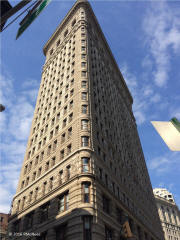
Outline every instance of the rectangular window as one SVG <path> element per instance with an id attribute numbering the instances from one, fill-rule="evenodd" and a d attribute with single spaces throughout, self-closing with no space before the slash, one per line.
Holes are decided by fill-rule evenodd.
<path id="1" fill-rule="evenodd" d="M 56 126 L 55 131 L 55 135 L 57 135 L 59 130 L 59 126 L 60 125 Z"/>
<path id="2" fill-rule="evenodd" d="M 48 215 L 49 207 L 49 203 L 47 203 L 42 206 L 41 207 L 41 223 L 47 220 L 48 220 Z"/>
<path id="3" fill-rule="evenodd" d="M 57 140 L 55 140 L 53 144 L 53 151 L 55 151 L 57 147 Z"/>
<path id="4" fill-rule="evenodd" d="M 82 172 L 84 173 L 89 172 L 90 166 L 90 162 L 89 158 L 85 157 L 83 157 L 82 160 Z"/>
<path id="5" fill-rule="evenodd" d="M 89 144 L 89 137 L 88 136 L 85 136 L 81 137 L 81 146 L 84 147 L 88 146 Z"/>
<path id="6" fill-rule="evenodd" d="M 81 74 L 82 77 L 86 77 L 86 71 L 82 71 Z"/>
<path id="7" fill-rule="evenodd" d="M 82 92 L 81 97 L 82 100 L 87 100 L 87 93 L 86 92 Z"/>
<path id="8" fill-rule="evenodd" d="M 81 129 L 84 130 L 88 130 L 88 120 L 84 119 L 82 120 L 81 121 Z"/>
<path id="9" fill-rule="evenodd" d="M 59 197 L 59 210 L 60 212 L 64 212 L 64 211 L 68 210 L 69 206 L 69 193 L 68 192 L 63 195 Z"/>
<path id="10" fill-rule="evenodd" d="M 65 119 L 64 118 L 62 127 L 65 127 L 67 123 L 67 119 Z"/>
<path id="11" fill-rule="evenodd" d="M 46 162 L 45 169 L 46 172 L 49 168 L 49 162 L 50 161 Z"/>
<path id="12" fill-rule="evenodd" d="M 69 139 L 72 135 L 72 127 L 68 129 L 68 137 Z"/>
<path id="13" fill-rule="evenodd" d="M 40 167 L 38 170 L 38 178 L 41 174 L 42 168 Z"/>
<path id="14" fill-rule="evenodd" d="M 72 149 L 72 148 L 71 144 L 67 146 L 67 155 L 69 155 L 71 153 Z"/>
<path id="15" fill-rule="evenodd" d="M 51 152 L 51 145 L 48 146 L 47 155 L 49 156 Z"/>
<path id="16" fill-rule="evenodd" d="M 55 240 L 66 240 L 66 237 L 67 225 L 61 225 L 57 227 L 56 232 L 56 236 Z"/>
<path id="17" fill-rule="evenodd" d="M 54 166 L 55 164 L 55 157 L 53 157 L 51 161 L 51 166 Z"/>
<path id="18" fill-rule="evenodd" d="M 70 165 L 66 167 L 66 180 L 69 180 L 70 176 Z"/>
<path id="19" fill-rule="evenodd" d="M 90 183 L 89 182 L 86 182 L 82 183 L 82 201 L 85 203 L 89 203 L 90 201 Z"/>
<path id="20" fill-rule="evenodd" d="M 112 229 L 106 226 L 105 227 L 105 240 L 113 240 L 113 233 Z"/>
<path id="21" fill-rule="evenodd" d="M 72 109 L 73 107 L 73 101 L 71 101 L 69 105 L 69 108 Z"/>
<path id="22" fill-rule="evenodd" d="M 73 113 L 72 112 L 69 116 L 69 123 L 72 121 L 73 117 Z"/>
<path id="23" fill-rule="evenodd" d="M 83 239 L 86 240 L 92 240 L 92 236 L 91 223 L 92 219 L 91 216 L 83 216 Z"/>
<path id="24" fill-rule="evenodd" d="M 87 81 L 82 81 L 81 86 L 83 88 L 87 88 Z"/>
<path id="25" fill-rule="evenodd" d="M 103 207 L 103 211 L 104 211 L 109 214 L 110 212 L 110 201 L 107 197 L 103 195 L 102 197 Z"/>
<path id="26" fill-rule="evenodd" d="M 86 54 L 81 54 L 81 58 L 83 59 L 86 59 Z"/>
<path id="27" fill-rule="evenodd" d="M 60 153 L 60 159 L 63 159 L 64 157 L 64 151 L 63 149 Z"/>
<path id="28" fill-rule="evenodd" d="M 64 132 L 61 136 L 61 143 L 64 143 L 65 141 L 65 134 Z"/>

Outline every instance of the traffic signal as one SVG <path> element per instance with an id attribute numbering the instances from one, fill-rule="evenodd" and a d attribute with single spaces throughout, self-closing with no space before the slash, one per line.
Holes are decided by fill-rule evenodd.
<path id="1" fill-rule="evenodd" d="M 133 237 L 133 235 L 130 228 L 129 223 L 127 220 L 123 225 L 123 233 L 126 238 L 131 237 Z"/>

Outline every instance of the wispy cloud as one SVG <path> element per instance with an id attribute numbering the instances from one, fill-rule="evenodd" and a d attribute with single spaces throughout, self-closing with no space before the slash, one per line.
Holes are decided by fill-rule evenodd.
<path id="1" fill-rule="evenodd" d="M 151 170 L 158 175 L 162 175 L 173 172 L 175 170 L 177 174 L 179 172 L 180 174 L 179 156 L 179 153 L 177 152 L 169 152 L 169 151 L 163 155 L 156 157 L 152 159 L 148 160 L 148 165 L 150 170 Z"/>
<path id="2" fill-rule="evenodd" d="M 8 72 L 4 71 L 3 75 L 0 75 L 0 85 L 1 83 L 0 97 L 1 103 L 5 104 L 6 110 L 1 113 L 0 119 L 0 123 L 1 139 L 2 139 L 0 147 L 1 156 L 0 179 L 0 190 L 1 194 L 0 203 L 0 212 L 8 212 L 10 208 L 10 204 L 13 196 L 15 193 L 18 181 L 20 171 L 24 156 L 27 140 L 33 115 L 34 107 L 37 94 L 37 86 L 39 85 L 38 81 L 31 79 L 32 80 L 27 79 L 27 81 L 23 84 L 22 84 L 18 90 L 18 97 L 16 94 L 14 84 L 14 80 Z"/>
<path id="3" fill-rule="evenodd" d="M 172 54 L 179 54 L 180 46 L 180 20 L 179 22 L 180 13 L 171 8 L 165 1 L 158 1 L 160 2 L 155 1 L 155 4 L 153 1 L 151 7 L 146 13 L 143 23 L 143 27 L 146 37 L 146 44 L 150 50 L 149 51 L 144 61 L 144 66 L 152 68 L 152 62 L 155 66 L 155 69 L 153 73 L 154 81 L 157 86 L 161 87 L 165 86 L 168 80 L 168 76 L 171 66 Z M 150 59 L 151 56 L 151 61 Z"/>
<path id="4" fill-rule="evenodd" d="M 126 63 L 123 63 L 121 69 L 122 73 L 128 86 L 133 97 L 134 102 L 133 105 L 133 110 L 136 120 L 139 125 L 144 123 L 146 120 L 150 121 L 149 116 L 149 111 L 152 107 L 156 103 L 160 102 L 161 98 L 160 94 L 157 93 L 152 84 L 148 84 L 140 78 L 138 80 L 136 77 L 136 73 L 132 73 L 129 69 Z"/>

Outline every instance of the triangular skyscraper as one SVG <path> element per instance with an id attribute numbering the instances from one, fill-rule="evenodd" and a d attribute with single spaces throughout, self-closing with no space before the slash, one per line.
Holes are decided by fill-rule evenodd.
<path id="1" fill-rule="evenodd" d="M 122 239 L 155 240 L 163 240 L 163 234 L 153 195 L 152 188 L 137 131 L 136 123 L 132 111 L 133 100 L 125 82 L 89 3 L 82 0 L 76 2 L 44 47 L 44 53 L 47 58 L 43 68 L 41 82 L 26 152 L 21 172 L 17 191 L 14 197 L 9 227 L 13 239 L 70 240 L 118 240 Z M 13 235 L 20 232 L 21 236 Z"/>

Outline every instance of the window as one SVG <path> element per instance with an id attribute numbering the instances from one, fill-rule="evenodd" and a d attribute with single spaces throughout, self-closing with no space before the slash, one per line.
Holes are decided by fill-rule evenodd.
<path id="1" fill-rule="evenodd" d="M 67 226 L 65 223 L 65 225 L 61 225 L 57 227 L 56 232 L 56 238 L 54 239 L 59 240 L 66 240 L 66 236 Z"/>
<path id="2" fill-rule="evenodd" d="M 83 51 L 85 51 L 85 46 L 82 46 L 81 49 Z"/>
<path id="3" fill-rule="evenodd" d="M 42 161 L 44 157 L 44 152 L 45 151 L 41 152 L 40 159 L 40 161 Z"/>
<path id="4" fill-rule="evenodd" d="M 89 158 L 85 157 L 83 157 L 82 160 L 82 172 L 84 173 L 89 172 L 90 168 L 90 162 Z"/>
<path id="5" fill-rule="evenodd" d="M 74 90 L 73 88 L 70 92 L 70 96 L 73 96 L 74 92 Z"/>
<path id="6" fill-rule="evenodd" d="M 81 54 L 81 59 L 86 59 L 86 54 Z"/>
<path id="7" fill-rule="evenodd" d="M 38 176 L 37 174 L 38 178 L 41 174 L 42 169 L 41 166 L 38 170 Z"/>
<path id="8" fill-rule="evenodd" d="M 69 194 L 67 191 L 66 193 L 60 196 L 59 199 L 59 210 L 60 212 L 64 212 L 64 211 L 68 210 L 69 206 Z"/>
<path id="9" fill-rule="evenodd" d="M 51 49 L 49 54 L 52 55 L 53 51 L 53 49 Z"/>
<path id="10" fill-rule="evenodd" d="M 81 121 L 81 129 L 84 130 L 88 130 L 88 120 L 84 119 L 82 120 Z"/>
<path id="11" fill-rule="evenodd" d="M 69 122 L 71 122 L 73 118 L 73 114 L 72 112 L 69 116 Z"/>
<path id="12" fill-rule="evenodd" d="M 24 183 L 26 182 L 22 181 L 21 186 L 21 190 L 24 186 Z"/>
<path id="13" fill-rule="evenodd" d="M 123 214 L 122 210 L 117 207 L 116 210 L 116 212 L 117 222 L 121 224 L 122 222 L 122 218 Z"/>
<path id="14" fill-rule="evenodd" d="M 55 135 L 57 135 L 59 130 L 59 126 L 60 125 L 56 126 L 55 131 Z"/>
<path id="15" fill-rule="evenodd" d="M 55 140 L 53 144 L 53 151 L 55 151 L 57 146 L 57 140 Z"/>
<path id="16" fill-rule="evenodd" d="M 89 203 L 90 201 L 90 183 L 89 182 L 86 182 L 82 183 L 82 201 L 85 203 Z"/>
<path id="17" fill-rule="evenodd" d="M 82 77 L 86 77 L 86 71 L 82 71 L 81 74 Z"/>
<path id="18" fill-rule="evenodd" d="M 26 197 L 24 196 L 22 200 L 22 209 L 24 209 L 24 208 Z"/>
<path id="19" fill-rule="evenodd" d="M 29 177 L 27 177 L 26 182 L 26 187 L 29 183 Z"/>
<path id="20" fill-rule="evenodd" d="M 50 161 L 46 162 L 45 169 L 46 172 L 49 168 L 49 162 Z"/>
<path id="21" fill-rule="evenodd" d="M 47 140 L 46 136 L 43 140 L 43 145 L 47 144 L 46 143 L 46 138 Z"/>
<path id="22" fill-rule="evenodd" d="M 56 44 L 58 47 L 60 44 L 60 40 L 58 40 Z"/>
<path id="23" fill-rule="evenodd" d="M 76 21 L 76 20 L 75 18 L 72 22 L 72 27 L 75 25 Z"/>
<path id="24" fill-rule="evenodd" d="M 91 216 L 83 216 L 83 239 L 86 240 L 92 240 L 92 235 L 91 224 L 91 220 L 92 220 Z"/>
<path id="25" fill-rule="evenodd" d="M 72 149 L 72 145 L 71 144 L 67 146 L 67 155 L 69 155 L 71 153 Z"/>
<path id="26" fill-rule="evenodd" d="M 55 118 L 53 118 L 51 122 L 51 126 L 54 126 L 55 120 Z"/>
<path id="27" fill-rule="evenodd" d="M 82 81 L 81 86 L 83 88 L 87 88 L 87 81 Z"/>
<path id="28" fill-rule="evenodd" d="M 73 100 L 72 100 L 69 105 L 69 108 L 72 109 L 73 107 Z"/>
<path id="29" fill-rule="evenodd" d="M 85 147 L 89 145 L 89 137 L 88 136 L 85 136 L 81 137 L 81 143 L 82 147 Z"/>
<path id="30" fill-rule="evenodd" d="M 47 155 L 49 156 L 51 152 L 51 145 L 48 146 Z"/>
<path id="31" fill-rule="evenodd" d="M 50 133 L 50 135 L 49 139 L 52 139 L 53 135 L 53 129 Z"/>
<path id="32" fill-rule="evenodd" d="M 68 98 L 68 93 L 65 97 L 65 102 L 66 102 Z"/>
<path id="33" fill-rule="evenodd" d="M 66 37 L 68 33 L 68 29 L 67 29 L 64 34 L 64 37 Z"/>
<path id="34" fill-rule="evenodd" d="M 41 223 L 47 220 L 48 220 L 48 216 L 49 206 L 49 202 L 47 203 L 42 206 L 41 207 Z"/>
<path id="35" fill-rule="evenodd" d="M 36 177 L 36 171 L 35 173 L 34 171 L 32 180 L 34 181 Z"/>
<path id="36" fill-rule="evenodd" d="M 67 119 L 65 119 L 64 118 L 62 127 L 65 127 L 67 123 Z"/>
<path id="37" fill-rule="evenodd" d="M 65 149 L 61 150 L 60 155 L 60 159 L 63 159 L 64 157 L 64 150 Z"/>
<path id="38" fill-rule="evenodd" d="M 113 233 L 112 229 L 106 226 L 105 227 L 105 240 L 113 240 Z"/>
<path id="39" fill-rule="evenodd" d="M 53 188 L 53 177 L 51 177 L 49 181 L 49 190 L 51 191 Z"/>
<path id="40" fill-rule="evenodd" d="M 60 113 L 58 113 L 56 118 L 56 122 L 58 122 L 60 119 Z"/>
<path id="41" fill-rule="evenodd" d="M 63 174 L 63 170 L 62 169 L 59 173 L 59 185 L 63 184 L 62 183 Z"/>
<path id="42" fill-rule="evenodd" d="M 69 164 L 66 168 L 66 180 L 69 180 L 70 176 L 70 166 Z"/>
<path id="43" fill-rule="evenodd" d="M 102 197 L 103 207 L 103 211 L 104 211 L 109 214 L 110 212 L 110 201 L 107 197 L 103 195 Z"/>
<path id="44" fill-rule="evenodd" d="M 55 157 L 53 157 L 51 161 L 51 166 L 54 166 L 55 164 Z"/>
<path id="45" fill-rule="evenodd" d="M 82 100 L 87 100 L 87 93 L 86 92 L 82 92 L 81 97 Z"/>
<path id="46" fill-rule="evenodd" d="M 24 176 L 27 172 L 28 165 L 26 165 L 24 169 Z"/>
<path id="47" fill-rule="evenodd" d="M 64 132 L 61 136 L 61 143 L 64 143 L 65 141 L 65 134 Z"/>
<path id="48" fill-rule="evenodd" d="M 65 106 L 64 109 L 64 116 L 67 112 L 67 106 Z"/>
<path id="49" fill-rule="evenodd" d="M 29 203 L 31 203 L 32 199 L 33 192 L 32 190 L 29 194 Z"/>

